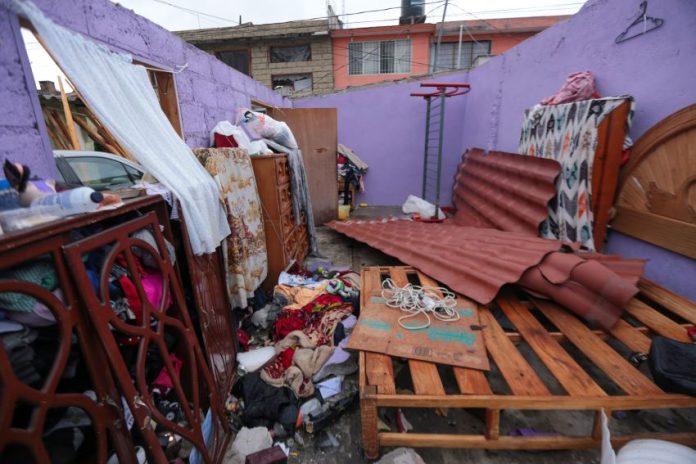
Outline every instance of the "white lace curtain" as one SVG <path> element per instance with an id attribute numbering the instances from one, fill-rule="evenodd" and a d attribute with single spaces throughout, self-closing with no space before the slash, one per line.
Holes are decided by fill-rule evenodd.
<path id="1" fill-rule="evenodd" d="M 230 231 L 214 180 L 196 159 L 191 150 L 174 130 L 161 108 L 144 67 L 133 64 L 131 56 L 113 52 L 106 47 L 58 25 L 44 15 L 32 2 L 24 0 L 10 0 L 10 6 L 18 14 L 30 20 L 50 53 L 75 86 L 85 101 L 100 121 L 129 153 L 150 173 L 171 190 L 181 204 L 194 254 L 212 253 Z"/>

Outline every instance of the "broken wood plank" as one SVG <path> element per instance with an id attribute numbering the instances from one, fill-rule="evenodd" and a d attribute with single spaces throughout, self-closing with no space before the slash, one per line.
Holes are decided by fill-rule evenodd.
<path id="1" fill-rule="evenodd" d="M 46 115 L 53 126 L 57 130 L 57 134 L 60 136 L 62 144 L 66 149 L 70 149 L 71 145 L 70 136 L 68 130 L 60 116 L 57 111 L 50 110 L 46 110 Z"/>
<path id="2" fill-rule="evenodd" d="M 367 384 L 376 386 L 378 394 L 395 394 L 396 392 L 392 361 L 390 356 L 382 354 L 366 352 L 365 356 Z"/>
<path id="3" fill-rule="evenodd" d="M 118 155 L 122 155 L 114 146 L 110 144 L 93 128 L 89 124 L 86 120 L 84 120 L 79 116 L 75 114 L 74 120 L 88 135 L 91 138 L 96 142 L 103 146 L 106 150 L 113 154 Z"/>
<path id="4" fill-rule="evenodd" d="M 538 320 L 530 313 L 528 309 L 518 304 L 512 299 L 502 295 L 496 300 L 508 319 L 515 325 L 517 330 L 553 375 L 568 393 L 575 396 L 602 396 L 607 394 L 594 381 L 584 369 L 578 365 L 559 343 L 552 338 Z"/>
<path id="5" fill-rule="evenodd" d="M 81 148 L 80 143 L 72 116 L 72 112 L 70 106 L 64 87 L 62 77 L 59 75 L 57 79 L 61 96 L 62 103 L 71 144 L 73 150 L 80 150 Z"/>
<path id="6" fill-rule="evenodd" d="M 660 394 L 664 392 L 611 347 L 595 335 L 579 320 L 564 309 L 548 301 L 535 300 L 537 306 L 568 338 L 581 351 L 625 392 L 629 395 L 645 395 Z"/>

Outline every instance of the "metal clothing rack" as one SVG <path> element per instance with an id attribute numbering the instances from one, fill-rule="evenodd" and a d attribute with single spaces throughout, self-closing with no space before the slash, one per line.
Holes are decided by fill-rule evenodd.
<path id="1" fill-rule="evenodd" d="M 432 218 L 422 218 L 426 219 L 437 219 L 440 205 L 440 195 L 442 152 L 444 133 L 445 102 L 447 98 L 465 94 L 469 92 L 471 85 L 463 83 L 424 83 L 420 86 L 434 90 L 427 92 L 412 92 L 410 96 L 423 97 L 426 102 L 425 142 L 422 187 L 422 198 L 434 204 L 435 206 Z"/>

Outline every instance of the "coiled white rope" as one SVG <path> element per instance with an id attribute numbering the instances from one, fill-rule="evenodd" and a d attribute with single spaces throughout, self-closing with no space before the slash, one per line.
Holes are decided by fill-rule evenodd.
<path id="1" fill-rule="evenodd" d="M 397 286 L 392 279 L 386 279 L 382 284 L 382 296 L 385 300 L 387 306 L 399 309 L 407 314 L 399 318 L 398 322 L 401 327 L 408 330 L 417 330 L 429 327 L 432 321 L 430 316 L 444 322 L 453 322 L 459 320 L 460 316 L 456 309 L 456 297 L 454 293 L 443 287 L 417 286 L 410 283 L 403 287 Z M 426 323 L 419 325 L 404 325 L 404 320 L 417 317 L 422 314 L 426 319 Z"/>

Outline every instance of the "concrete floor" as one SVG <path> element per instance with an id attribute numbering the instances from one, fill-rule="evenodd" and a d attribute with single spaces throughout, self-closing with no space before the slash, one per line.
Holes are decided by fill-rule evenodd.
<path id="1" fill-rule="evenodd" d="M 541 451 L 502 451 L 439 449 L 421 449 L 415 450 L 429 464 L 475 463 L 480 464 L 518 464 L 599 463 L 599 450 Z M 329 429 L 339 441 L 340 447 L 323 451 L 316 449 L 311 436 L 302 435 L 304 447 L 294 441 L 289 462 L 294 463 L 340 464 L 369 462 L 362 456 L 360 416 L 357 404 Z M 592 426 L 593 413 L 577 411 L 551 412 L 521 411 L 505 411 L 501 417 L 501 434 L 507 434 L 521 427 L 531 427 L 541 432 L 555 432 L 570 435 L 586 435 Z M 318 227 L 319 248 L 322 256 L 338 266 L 346 266 L 358 271 L 365 266 L 401 264 L 398 260 L 324 227 Z M 612 431 L 625 434 L 629 431 L 693 431 L 696 426 L 696 410 L 684 411 L 630 412 L 612 422 Z M 450 409 L 446 417 L 437 416 L 432 410 L 409 409 L 404 412 L 416 431 L 450 433 L 481 433 L 483 429 L 482 413 L 476 411 Z M 401 215 L 396 207 L 372 207 L 355 210 L 350 219 L 395 216 Z M 408 368 L 395 372 L 397 388 L 412 389 Z M 453 376 L 442 375 L 446 391 L 457 392 L 457 387 Z M 393 424 L 393 411 L 383 410 L 382 414 L 388 424 Z M 546 372 L 540 361 L 532 355 L 532 363 L 539 372 Z M 547 371 L 545 380 L 553 391 L 555 381 Z M 504 382 L 494 371 L 491 380 L 495 389 L 495 382 Z M 382 448 L 382 454 L 387 453 L 391 448 Z M 595 366 L 587 365 L 586 369 L 595 370 Z M 609 389 L 616 387 L 601 385 Z"/>

